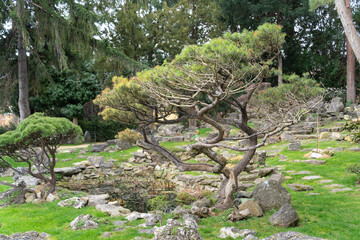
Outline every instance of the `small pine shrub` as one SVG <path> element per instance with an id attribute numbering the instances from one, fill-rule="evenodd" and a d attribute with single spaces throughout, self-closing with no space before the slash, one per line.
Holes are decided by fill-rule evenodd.
<path id="1" fill-rule="evenodd" d="M 143 138 L 141 134 L 133 130 L 126 128 L 126 129 L 120 132 L 116 135 L 116 138 L 121 142 L 125 141 L 128 142 L 133 143 L 131 144 L 136 144 L 136 141 L 141 139 Z"/>

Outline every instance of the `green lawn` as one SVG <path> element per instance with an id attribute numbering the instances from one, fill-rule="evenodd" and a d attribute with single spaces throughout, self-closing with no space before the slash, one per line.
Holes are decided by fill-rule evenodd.
<path id="1" fill-rule="evenodd" d="M 351 152 L 346 150 L 342 152 L 336 152 L 333 157 L 329 158 L 325 165 L 311 165 L 300 162 L 292 162 L 292 160 L 304 160 L 305 151 L 287 151 L 287 143 L 278 143 L 261 148 L 268 150 L 280 150 L 279 154 L 287 156 L 288 161 L 279 161 L 279 157 L 267 158 L 267 166 L 281 166 L 284 171 L 311 171 L 313 175 L 321 175 L 323 179 L 309 180 L 301 180 L 306 175 L 293 175 L 289 173 L 283 174 L 291 179 L 285 180 L 284 186 L 290 183 L 298 183 L 310 185 L 314 188 L 314 192 L 320 195 L 308 195 L 309 192 L 295 192 L 288 189 L 292 196 L 292 205 L 298 213 L 300 220 L 298 227 L 285 229 L 272 226 L 268 220 L 273 212 L 268 212 L 263 218 L 251 218 L 247 220 L 234 223 L 227 221 L 227 216 L 231 210 L 225 211 L 216 216 L 201 220 L 199 231 L 204 239 L 218 239 L 219 231 L 222 227 L 233 226 L 242 229 L 246 228 L 255 230 L 260 238 L 266 237 L 278 232 L 289 231 L 296 231 L 309 235 L 334 240 L 351 240 L 360 239 L 359 223 L 360 219 L 360 192 L 355 184 L 356 177 L 346 171 L 347 166 L 358 161 L 360 156 L 360 152 Z M 56 202 L 41 205 L 25 204 L 18 206 L 11 206 L 0 210 L 0 233 L 9 234 L 34 230 L 51 234 L 54 239 L 64 240 L 71 239 L 101 239 L 100 236 L 106 231 L 112 232 L 116 227 L 111 223 L 116 220 L 123 220 L 124 218 L 112 218 L 97 211 L 92 207 L 87 207 L 82 209 L 60 208 Z M 69 224 L 77 215 L 91 213 L 99 224 L 99 228 L 85 231 L 78 230 L 74 231 L 69 228 Z M 136 236 L 141 236 L 151 239 L 152 235 L 138 234 L 136 226 L 143 223 L 143 219 L 125 224 L 125 231 L 115 232 L 110 239 L 132 239 Z M 107 159 L 112 158 L 120 162 L 129 158 L 139 148 L 135 147 L 127 150 L 110 153 L 99 153 Z M 344 147 L 349 148 L 357 145 L 342 141 L 321 141 L 320 148 L 324 149 L 328 147 Z M 59 159 L 74 158 L 68 162 L 58 162 L 57 166 L 68 166 L 77 161 L 84 161 L 85 159 L 76 159 L 77 153 L 60 153 L 56 155 Z M 341 184 L 352 189 L 351 191 L 335 193 L 330 192 L 331 189 L 322 187 L 327 184 Z M 175 146 L 190 144 L 190 142 L 175 143 L 171 142 L 166 142 L 161 145 L 175 149 L 179 149 Z M 316 143 L 305 140 L 301 148 L 316 148 Z M 333 180 L 333 183 L 321 183 L 317 181 L 326 179 Z M 198 175 L 202 173 L 186 172 L 185 174 Z M 5 191 L 8 187 L 0 186 L 0 191 Z M 12 178 L 3 178 L 0 180 L 12 181 Z M 188 162 L 195 162 L 194 158 Z M 166 218 L 172 217 L 167 214 Z"/>

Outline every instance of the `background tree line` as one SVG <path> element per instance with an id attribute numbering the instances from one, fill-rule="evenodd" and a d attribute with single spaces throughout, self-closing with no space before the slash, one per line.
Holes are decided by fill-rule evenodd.
<path id="1" fill-rule="evenodd" d="M 239 32 L 244 29 L 253 30 L 265 22 L 277 23 L 283 26 L 283 31 L 286 35 L 282 53 L 277 60 L 279 67 L 278 78 L 266 79 L 274 85 L 282 81 L 281 74 L 300 74 L 307 72 L 315 79 L 326 87 L 346 88 L 347 52 L 344 31 L 334 5 L 331 1 L 320 1 L 323 5 L 311 10 L 309 0 L 146 0 L 104 0 L 79 1 L 73 0 L 0 0 L 0 23 L 0 103 L 2 111 L 15 111 L 23 120 L 32 112 L 41 111 L 53 116 L 62 116 L 79 121 L 80 125 L 89 125 L 87 121 L 96 119 L 99 109 L 90 102 L 101 90 L 110 85 L 113 76 L 133 76 L 137 72 L 170 61 L 187 45 L 204 43 L 213 38 L 221 36 L 226 31 Z M 355 26 L 359 29 L 360 18 L 359 3 L 351 0 L 351 9 Z M 358 62 L 353 68 L 355 78 L 359 75 Z M 101 121 L 96 120 L 97 124 L 101 125 Z M 91 126 L 96 129 L 102 126 Z"/>

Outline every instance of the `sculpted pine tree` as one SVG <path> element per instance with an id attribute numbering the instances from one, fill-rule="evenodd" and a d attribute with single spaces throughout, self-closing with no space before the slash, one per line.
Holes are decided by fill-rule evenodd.
<path id="1" fill-rule="evenodd" d="M 43 191 L 43 196 L 45 199 L 51 193 L 55 191 L 56 181 L 56 176 L 54 171 L 56 160 L 55 153 L 60 144 L 66 143 L 70 140 L 82 135 L 82 131 L 80 127 L 74 125 L 68 120 L 64 118 L 60 118 L 46 117 L 41 114 L 37 113 L 27 118 L 19 124 L 16 130 L 7 132 L 1 135 L 0 136 L 0 162 L 1 166 L 10 168 L 19 173 L 19 170 L 13 166 L 13 163 L 24 163 L 27 169 L 26 172 L 32 176 L 41 180 L 45 183 Z M 0 184 L 3 184 L 10 185 L 5 183 L 0 181 Z M 14 187 L 16 185 L 9 184 Z"/>
<path id="2" fill-rule="evenodd" d="M 144 140 L 136 143 L 143 148 L 157 152 L 177 166 L 180 171 L 202 171 L 221 174 L 223 178 L 220 189 L 217 208 L 226 209 L 232 206 L 232 197 L 238 186 L 237 177 L 245 168 L 254 156 L 256 149 L 264 145 L 268 138 L 278 133 L 286 127 L 295 123 L 315 105 L 315 100 L 310 104 L 309 100 L 314 98 L 321 93 L 321 89 L 311 80 L 304 77 L 292 77 L 289 83 L 284 83 L 280 87 L 256 91 L 261 84 L 264 78 L 273 74 L 272 63 L 277 58 L 284 40 L 284 36 L 279 25 L 264 24 L 255 31 L 245 31 L 241 33 L 226 34 L 221 38 L 217 38 L 202 46 L 188 46 L 171 62 L 147 71 L 139 73 L 137 77 L 130 80 L 119 78 L 114 79 L 114 89 L 105 89 L 95 102 L 106 109 L 102 112 L 105 117 L 115 119 L 127 123 L 138 123 Z M 179 158 L 175 153 L 159 144 L 154 138 L 148 126 L 155 123 L 162 124 L 179 123 L 190 118 L 194 118 L 203 123 L 209 124 L 217 131 L 217 135 L 213 138 L 189 144 L 187 155 L 188 159 L 192 158 L 199 154 L 203 154 L 210 159 L 210 163 L 189 163 Z M 228 166 L 228 159 L 214 149 L 214 147 L 242 152 L 246 152 L 244 158 L 233 166 Z M 220 104 L 229 106 L 232 112 L 237 112 L 238 117 L 219 116 L 219 108 Z M 242 137 L 230 138 L 225 134 L 225 125 L 230 125 L 239 131 Z M 236 141 L 241 139 L 248 139 L 250 143 L 249 147 L 242 148 L 228 142 L 228 140 Z M 261 128 L 255 129 L 249 125 L 250 114 L 256 118 L 261 118 Z M 168 121 L 167 116 L 174 113 L 180 113 L 178 119 Z M 256 101 L 251 101 L 256 93 Z"/>

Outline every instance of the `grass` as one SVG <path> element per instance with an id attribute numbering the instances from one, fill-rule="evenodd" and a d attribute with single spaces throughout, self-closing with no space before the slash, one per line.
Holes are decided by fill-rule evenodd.
<path id="1" fill-rule="evenodd" d="M 305 151 L 287 151 L 287 141 L 262 147 L 261 150 L 277 150 L 289 159 L 285 161 L 279 161 L 279 157 L 267 158 L 267 166 L 282 166 L 284 171 L 311 171 L 313 175 L 319 175 L 323 177 L 319 180 L 331 179 L 336 184 L 341 184 L 354 190 L 346 192 L 332 193 L 329 188 L 325 188 L 324 184 L 318 183 L 319 179 L 306 181 L 301 179 L 304 175 L 291 175 L 291 173 L 284 173 L 285 177 L 291 177 L 283 184 L 292 195 L 292 205 L 298 213 L 300 219 L 298 227 L 285 229 L 272 226 L 268 219 L 274 211 L 266 213 L 264 217 L 258 218 L 252 218 L 234 223 L 227 221 L 227 216 L 231 210 L 219 213 L 219 215 L 201 220 L 199 230 L 204 239 L 218 239 L 219 231 L 222 227 L 236 227 L 240 229 L 251 229 L 256 231 L 259 238 L 267 237 L 277 232 L 294 231 L 331 240 L 351 240 L 360 239 L 359 223 L 360 219 L 360 191 L 356 191 L 356 178 L 354 174 L 349 174 L 345 169 L 350 165 L 358 161 L 360 153 L 348 151 L 337 152 L 330 158 L 326 159 L 327 163 L 323 165 L 311 165 L 300 162 L 292 162 L 291 160 L 304 160 Z M 145 220 L 138 220 L 125 224 L 124 231 L 114 232 L 115 227 L 112 222 L 118 220 L 124 220 L 124 217 L 115 218 L 104 215 L 92 207 L 86 207 L 82 209 L 64 208 L 57 206 L 57 202 L 38 205 L 26 204 L 4 208 L 0 210 L 0 224 L 1 222 L 0 234 L 12 234 L 16 232 L 24 232 L 32 230 L 49 233 L 56 239 L 62 240 L 73 239 L 101 239 L 101 235 L 107 230 L 114 233 L 109 239 L 133 239 L 137 236 L 151 239 L 152 235 L 138 233 L 137 228 Z M 99 228 L 90 230 L 71 230 L 69 224 L 77 215 L 91 213 L 99 224 Z M 98 153 L 107 159 L 112 158 L 120 163 L 126 160 L 140 148 L 134 147 L 127 150 L 110 153 Z M 297 183 L 310 185 L 314 188 L 313 192 L 320 194 L 308 196 L 308 192 L 295 192 L 285 186 L 291 183 Z M 328 147 L 341 147 L 350 148 L 358 145 L 343 141 L 320 141 L 320 148 L 324 149 Z M 73 158 L 68 162 L 58 162 L 57 166 L 70 166 L 73 162 L 87 160 L 77 158 L 78 153 L 59 153 L 56 157 L 60 159 Z M 182 151 L 176 146 L 186 146 L 192 142 L 165 142 L 161 145 L 177 151 Z M 316 142 L 304 141 L 301 149 L 309 149 L 316 148 Z M 198 172 L 186 172 L 183 174 L 190 174 L 195 176 L 203 174 Z M 198 135 L 209 133 L 208 130 L 199 129 L 203 132 Z M 12 178 L 0 178 L 4 181 L 12 181 Z M 164 223 L 172 215 L 166 214 Z M 194 163 L 198 161 L 193 159 L 188 161 Z M 0 186 L 0 192 L 4 190 L 4 186 Z M 90 157 L 92 152 L 85 155 Z M 231 153 L 241 153 L 229 151 Z"/>

